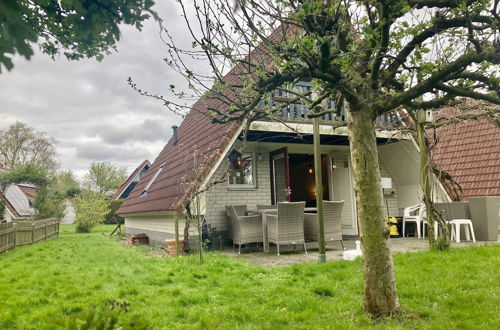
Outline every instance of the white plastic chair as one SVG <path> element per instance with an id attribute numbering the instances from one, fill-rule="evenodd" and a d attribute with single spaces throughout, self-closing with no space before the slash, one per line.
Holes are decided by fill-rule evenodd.
<path id="1" fill-rule="evenodd" d="M 425 209 L 424 205 L 419 204 L 417 205 L 411 206 L 404 209 L 403 224 L 403 236 L 405 236 L 406 228 L 406 222 L 414 222 L 416 226 L 416 231 L 418 239 L 419 238 L 421 238 L 421 232 L 420 230 L 421 224 L 425 219 Z"/>

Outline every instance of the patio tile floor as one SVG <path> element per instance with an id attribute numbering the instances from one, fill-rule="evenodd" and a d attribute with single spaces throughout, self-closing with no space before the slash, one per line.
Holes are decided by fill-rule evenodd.
<path id="1" fill-rule="evenodd" d="M 281 256 L 276 255 L 275 246 L 271 243 L 271 252 L 265 253 L 253 246 L 242 248 L 240 255 L 235 251 L 230 248 L 224 249 L 222 253 L 231 257 L 249 262 L 267 268 L 284 267 L 304 263 L 315 263 L 318 259 L 318 255 L 317 243 L 312 242 L 307 244 L 308 254 L 304 254 L 302 246 L 297 245 L 294 253 L 293 248 L 280 247 Z M 423 251 L 428 249 L 428 243 L 427 239 L 419 239 L 412 237 L 404 238 L 391 238 L 391 249 L 392 253 L 401 253 Z M 335 241 L 328 244 L 326 253 L 327 261 L 337 261 L 342 260 L 343 251 L 340 242 Z M 479 241 L 475 243 L 462 241 L 461 243 L 452 242 L 452 247 L 465 247 L 474 245 L 493 244 L 500 244 L 500 235 L 499 240 L 486 242 L 484 241 Z M 355 249 L 355 238 L 348 238 L 344 243 L 346 250 Z"/>

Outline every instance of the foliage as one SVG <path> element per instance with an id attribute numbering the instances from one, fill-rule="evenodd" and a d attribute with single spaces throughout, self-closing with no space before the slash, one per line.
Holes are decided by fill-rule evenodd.
<path id="1" fill-rule="evenodd" d="M 342 261 L 323 264 L 305 264 L 289 267 L 263 268 L 244 261 L 256 256 L 240 255 L 241 260 L 207 252 L 204 265 L 199 265 L 197 255 L 178 258 L 152 258 L 139 247 L 128 247 L 99 233 L 75 234 L 72 225 L 62 225 L 59 239 L 17 248 L 0 256 L 0 302 L 0 329 L 53 329 L 55 318 L 70 319 L 93 305 L 104 306 L 109 300 L 126 301 L 130 304 L 129 311 L 120 315 L 120 321 L 125 324 L 137 318 L 146 320 L 157 329 L 247 329 L 442 329 L 497 329 L 500 322 L 498 310 L 500 291 L 500 245 L 452 249 L 447 253 L 422 252 L 394 255 L 398 287 L 402 302 L 414 314 L 398 319 L 388 318 L 374 321 L 362 312 L 363 275 L 361 261 L 348 262 Z M 108 234 L 114 226 L 108 226 Z"/>
<path id="2" fill-rule="evenodd" d="M 124 218 L 115 213 L 123 203 L 125 201 L 122 199 L 120 200 L 111 200 L 107 203 L 109 203 L 109 211 L 106 215 L 105 219 L 104 224 L 123 224 L 124 222 Z"/>
<path id="3" fill-rule="evenodd" d="M 57 154 L 55 148 L 56 140 L 45 133 L 37 131 L 33 128 L 21 122 L 17 122 L 7 128 L 0 131 L 0 167 L 5 167 L 13 170 L 20 166 L 24 166 L 28 164 L 34 164 L 44 168 L 50 172 L 54 172 L 58 166 L 57 159 Z"/>
<path id="4" fill-rule="evenodd" d="M 3 220 L 4 218 L 6 206 L 3 200 L 0 199 L 0 220 Z"/>
<path id="5" fill-rule="evenodd" d="M 107 161 L 102 162 L 92 162 L 89 168 L 88 172 L 85 176 L 84 182 L 84 186 L 89 189 L 102 195 L 110 195 L 117 188 L 127 179 L 127 175 L 126 168 L 120 168 Z"/>
<path id="6" fill-rule="evenodd" d="M 151 0 L 82 1 L 77 0 L 61 1 L 37 1 L 22 0 L 18 1 L 0 1 L 0 25 L 2 29 L 0 36 L 0 72 L 2 65 L 10 71 L 13 66 L 11 56 L 18 54 L 28 59 L 33 55 L 33 44 L 38 43 L 42 51 L 53 58 L 62 53 L 68 60 L 76 60 L 93 57 L 100 60 L 113 49 L 120 38 L 119 25 L 124 24 L 131 25 L 141 31 L 143 21 L 151 16 L 158 18 L 151 8 L 155 2 Z"/>
<path id="7" fill-rule="evenodd" d="M 66 197 L 73 197 L 81 191 L 80 185 L 76 178 L 74 174 L 71 170 L 66 170 L 59 173 L 55 175 L 53 186 L 54 184 L 54 190 Z"/>
<path id="8" fill-rule="evenodd" d="M 35 216 L 35 220 L 54 218 L 59 219 L 63 217 L 65 212 L 66 203 L 65 197 L 58 192 L 54 190 L 51 186 L 43 186 L 37 190 L 37 194 L 34 200 L 33 206 L 36 210 Z"/>
<path id="9" fill-rule="evenodd" d="M 48 184 L 50 180 L 46 169 L 40 166 L 30 163 L 26 165 L 19 166 L 8 172 L 0 172 L 0 190 L 3 191 L 11 184 L 27 183 L 32 184 L 38 187 L 44 186 Z"/>
<path id="10" fill-rule="evenodd" d="M 74 197 L 72 201 L 76 215 L 76 232 L 81 233 L 89 233 L 93 227 L 104 222 L 106 215 L 109 211 L 108 201 L 102 199 L 100 194 L 90 191 L 83 190 L 82 193 Z"/>
<path id="11" fill-rule="evenodd" d="M 114 301 L 108 301 L 104 307 L 97 306 L 93 306 L 89 309 L 79 313 L 66 322 L 65 328 L 69 330 L 71 329 L 88 330 L 94 329 L 111 330 L 117 329 L 130 330 L 135 329 L 142 330 L 153 329 L 139 318 L 123 322 L 123 314 L 128 312 L 130 304 L 125 301 L 120 302 Z"/>

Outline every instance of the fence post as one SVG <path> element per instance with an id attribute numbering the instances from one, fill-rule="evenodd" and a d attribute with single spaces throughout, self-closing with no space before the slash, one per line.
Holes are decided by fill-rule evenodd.
<path id="1" fill-rule="evenodd" d="M 33 221 L 32 226 L 32 237 L 31 244 L 34 244 L 35 242 L 35 224 Z"/>
<path id="2" fill-rule="evenodd" d="M 45 239 L 43 240 L 47 240 L 47 220 L 44 221 L 45 229 L 44 227 L 45 231 Z"/>
<path id="3" fill-rule="evenodd" d="M 13 223 L 13 227 L 14 231 L 13 230 L 14 240 L 14 245 L 13 249 L 14 248 L 16 247 L 16 239 L 17 235 L 16 230 L 16 223 Z"/>

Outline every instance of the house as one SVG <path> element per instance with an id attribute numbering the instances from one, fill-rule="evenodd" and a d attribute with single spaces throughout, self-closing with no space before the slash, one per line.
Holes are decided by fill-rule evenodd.
<path id="1" fill-rule="evenodd" d="M 488 118 L 483 117 L 478 119 L 474 119 L 455 121 L 435 129 L 428 129 L 427 134 L 431 147 L 433 161 L 437 169 L 445 172 L 451 176 L 453 182 L 444 182 L 452 200 L 466 200 L 470 197 L 485 196 L 500 196 L 500 128 Z M 436 122 L 445 121 L 457 116 L 491 113 L 500 113 L 500 106 L 483 101 L 466 99 L 459 104 L 449 107 L 441 108 L 436 116 Z"/>
<path id="2" fill-rule="evenodd" d="M 8 222 L 18 220 L 22 220 L 31 219 L 35 212 L 33 205 L 34 200 L 38 190 L 36 186 L 29 184 L 10 184 L 2 194 L 0 191 L 0 199 L 5 206 L 4 214 L 0 218 Z M 10 170 L 6 168 L 0 168 L 0 172 L 9 172 Z"/>
<path id="3" fill-rule="evenodd" d="M 126 199 L 134 189 L 137 184 L 140 180 L 145 174 L 151 166 L 150 160 L 144 160 L 131 174 L 120 187 L 118 187 L 114 194 L 111 196 L 111 200 Z"/>
<path id="4" fill-rule="evenodd" d="M 225 204 L 247 204 L 251 209 L 260 204 L 272 204 L 283 201 L 305 201 L 308 206 L 315 206 L 315 190 L 314 175 L 311 170 L 313 161 L 312 123 L 307 117 L 307 109 L 293 104 L 284 109 L 280 121 L 255 120 L 249 123 L 232 121 L 226 124 L 215 124 L 203 113 L 214 107 L 224 108 L 216 99 L 202 98 L 194 104 L 193 108 L 178 128 L 174 128 L 173 136 L 152 164 L 150 169 L 118 210 L 119 214 L 125 218 L 126 234 L 147 233 L 153 243 L 162 243 L 165 239 L 174 237 L 174 225 L 177 212 L 195 190 L 200 191 L 201 212 L 209 225 L 222 235 L 227 234 L 227 226 Z M 377 118 L 378 129 L 376 133 L 380 163 L 381 174 L 391 187 L 384 190 L 389 216 L 401 216 L 403 208 L 421 202 L 421 191 L 419 185 L 419 158 L 418 149 L 411 135 L 394 128 L 397 118 L 393 113 Z M 337 117 L 328 113 L 322 119 L 320 127 L 324 200 L 345 200 L 342 215 L 342 230 L 344 235 L 358 235 L 358 226 L 348 134 L 343 114 Z M 435 200 L 448 201 L 449 197 L 442 186 L 436 181 Z M 307 82 L 300 82 L 302 88 L 311 88 Z M 331 125 L 333 120 L 340 125 Z M 181 220 L 180 227 L 182 232 L 183 224 Z"/>

